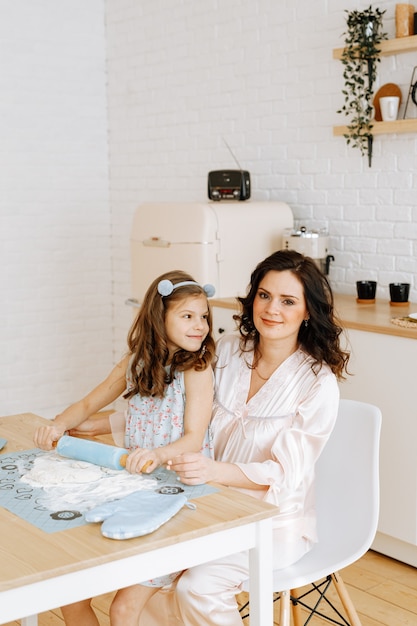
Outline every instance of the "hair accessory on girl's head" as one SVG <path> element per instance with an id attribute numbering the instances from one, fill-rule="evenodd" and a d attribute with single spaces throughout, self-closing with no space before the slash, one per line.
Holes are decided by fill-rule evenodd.
<path id="1" fill-rule="evenodd" d="M 198 282 L 192 281 L 185 281 L 179 282 L 175 284 L 166 279 L 162 280 L 158 283 L 158 293 L 163 297 L 171 295 L 174 290 L 179 287 L 189 285 L 195 285 L 200 286 Z M 205 293 L 207 297 L 211 297 L 215 294 L 215 290 L 214 286 L 210 284 L 207 284 L 201 287 Z"/>

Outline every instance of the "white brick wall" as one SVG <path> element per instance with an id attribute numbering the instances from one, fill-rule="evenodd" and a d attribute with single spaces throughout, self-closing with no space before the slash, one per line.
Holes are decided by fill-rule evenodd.
<path id="1" fill-rule="evenodd" d="M 1 295 L 0 318 L 0 415 L 29 411 L 50 417 L 94 386 L 112 365 L 111 339 L 112 335 L 110 223 L 108 179 L 104 9 L 102 0 L 45 0 L 41 2 L 30 0 L 2 1 L 0 5 L 0 170 L 0 279 Z"/>
<path id="2" fill-rule="evenodd" d="M 223 0 L 145 1 L 129 0 L 107 0 L 112 216 L 119 228 L 114 240 L 117 268 L 115 285 L 116 353 L 123 344 L 128 315 L 122 301 L 130 292 L 129 232 L 135 207 L 144 200 L 205 200 L 208 170 L 235 166 L 222 140 L 225 136 L 243 166 L 251 172 L 253 197 L 258 200 L 279 199 L 290 204 L 296 218 L 310 225 L 327 219 L 331 236 L 331 251 L 336 259 L 329 276 L 336 291 L 354 294 L 356 280 L 364 278 L 378 279 L 378 296 L 388 298 L 388 283 L 398 279 L 412 282 L 412 298 L 417 301 L 417 278 L 416 135 L 376 136 L 372 169 L 356 150 L 347 147 L 344 139 L 332 136 L 332 125 L 345 123 L 345 118 L 335 113 L 342 104 L 342 64 L 332 59 L 332 48 L 342 47 L 346 20 L 345 10 L 366 9 L 370 2 L 353 0 L 279 0 Z M 405 100 L 416 55 L 408 54 L 381 60 L 378 87 L 387 82 L 398 82 Z M 386 10 L 385 29 L 394 37 L 394 3 L 382 0 L 377 5 Z"/>
<path id="3" fill-rule="evenodd" d="M 0 0 L 0 165 L 0 283 L 1 291 L 0 324 L 1 350 L 0 414 L 31 411 L 50 416 L 89 390 L 122 354 L 133 312 L 124 303 L 131 293 L 129 237 L 135 206 L 145 200 L 205 201 L 208 170 L 235 166 L 222 140 L 226 138 L 242 165 L 251 172 L 254 200 L 286 200 L 297 218 L 309 225 L 327 220 L 335 262 L 329 275 L 336 291 L 353 293 L 356 279 L 377 278 L 379 296 L 387 298 L 389 281 L 400 279 L 412 282 L 412 299 L 417 300 L 416 135 L 381 136 L 375 139 L 373 166 L 332 133 L 332 125 L 346 121 L 335 113 L 342 103 L 342 63 L 332 60 L 332 49 L 342 45 L 346 9 L 368 8 L 366 0 L 223 0 L 42 0 Z M 386 82 L 399 83 L 405 100 L 416 55 L 412 54 L 382 59 L 378 86 Z M 394 34 L 394 3 L 382 0 L 377 5 L 387 9 L 385 24 L 391 38 Z"/>

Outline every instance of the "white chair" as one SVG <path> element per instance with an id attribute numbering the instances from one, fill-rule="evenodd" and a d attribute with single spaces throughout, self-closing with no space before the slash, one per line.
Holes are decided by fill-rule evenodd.
<path id="1" fill-rule="evenodd" d="M 360 620 L 338 571 L 358 560 L 370 548 L 376 532 L 379 512 L 379 445 L 382 416 L 380 409 L 368 403 L 341 399 L 335 428 L 316 465 L 316 504 L 319 542 L 302 559 L 286 569 L 274 571 L 274 590 L 279 591 L 280 607 L 280 626 L 290 626 L 290 605 L 293 609 L 294 626 L 303 626 L 300 604 L 310 612 L 305 625 L 316 614 L 334 624 L 352 626 L 361 626 Z M 334 584 L 349 621 L 336 608 L 325 595 L 330 583 Z M 338 621 L 323 614 L 317 608 L 322 599 L 328 604 L 342 621 Z M 306 596 L 318 593 L 318 600 L 310 607 L 305 600 Z M 298 588 L 309 586 L 308 593 L 298 596 Z"/>

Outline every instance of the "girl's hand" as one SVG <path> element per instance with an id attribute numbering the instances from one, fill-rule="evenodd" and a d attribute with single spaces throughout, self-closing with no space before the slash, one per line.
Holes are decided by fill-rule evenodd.
<path id="1" fill-rule="evenodd" d="M 138 474 L 142 472 L 146 474 L 150 473 L 162 464 L 158 451 L 158 449 L 146 449 L 138 448 L 129 454 L 126 463 L 126 470 L 133 474 Z"/>
<path id="2" fill-rule="evenodd" d="M 205 456 L 201 453 L 184 453 L 167 462 L 167 467 L 177 473 L 182 483 L 189 485 L 195 485 L 217 480 L 216 479 L 216 469 L 217 463 L 213 460 Z"/>
<path id="3" fill-rule="evenodd" d="M 41 449 L 46 450 L 52 450 L 55 442 L 59 440 L 62 435 L 64 435 L 65 431 L 64 427 L 61 427 L 57 424 L 42 426 L 36 429 L 33 439 L 36 446 Z"/>

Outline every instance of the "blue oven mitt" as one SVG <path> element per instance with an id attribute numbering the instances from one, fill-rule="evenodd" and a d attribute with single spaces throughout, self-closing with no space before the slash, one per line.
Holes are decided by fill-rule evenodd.
<path id="1" fill-rule="evenodd" d="M 85 514 L 85 521 L 90 522 L 103 522 L 101 529 L 103 536 L 114 539 L 128 539 L 152 533 L 177 513 L 187 502 L 187 498 L 183 493 L 173 494 L 164 494 L 144 490 L 135 492 L 121 499 L 109 502 L 96 506 Z M 195 508 L 195 505 L 187 504 L 191 508 Z"/>

